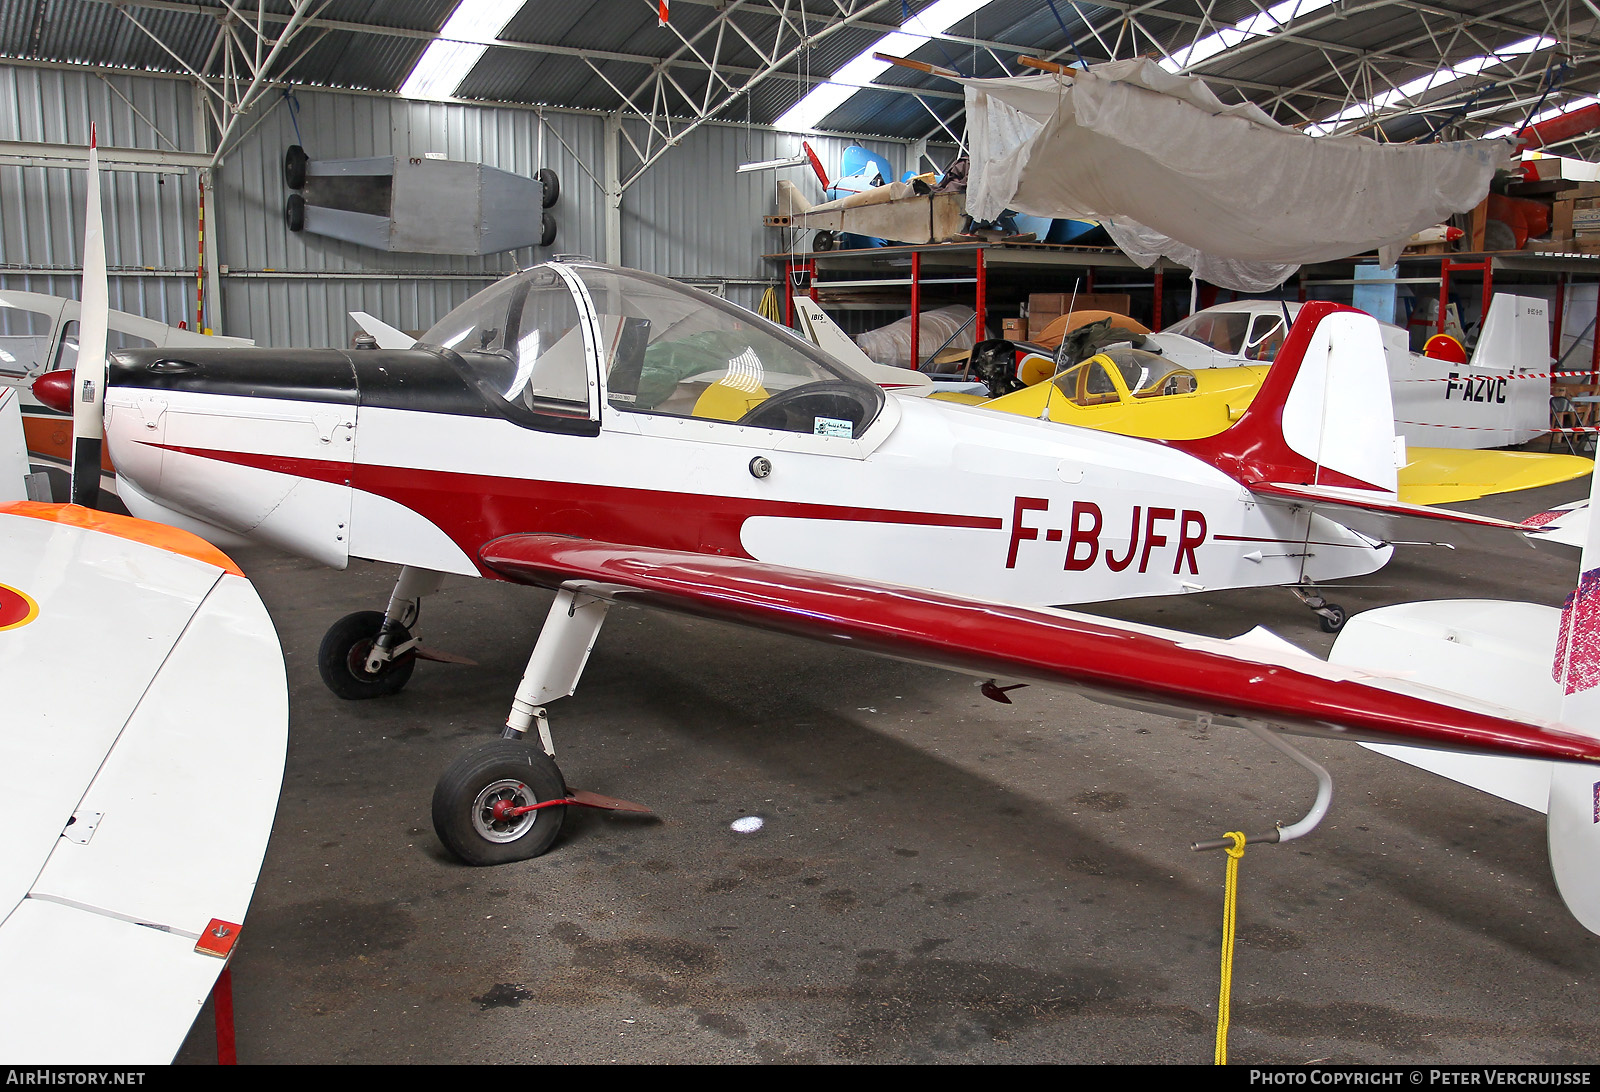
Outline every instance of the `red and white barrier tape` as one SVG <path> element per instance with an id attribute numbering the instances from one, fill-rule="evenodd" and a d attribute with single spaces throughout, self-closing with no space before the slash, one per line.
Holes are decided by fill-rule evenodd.
<path id="1" fill-rule="evenodd" d="M 1507 426 L 1473 426 L 1396 420 L 1395 424 L 1435 428 L 1509 432 L 1525 430 Z M 1548 428 L 1537 430 L 1540 435 L 1547 433 L 1572 433 L 1576 434 L 1591 433 L 1600 433 L 1600 426 L 1578 426 L 1569 428 Z"/>
<path id="2" fill-rule="evenodd" d="M 1600 373 L 1596 368 L 1582 371 L 1573 371 L 1530 373 L 1500 375 L 1472 372 L 1465 372 L 1453 378 L 1447 377 L 1430 377 L 1390 380 L 1396 383 L 1423 382 L 1460 382 L 1466 378 L 1491 380 L 1506 379 L 1516 380 L 1537 379 L 1583 378 L 1592 378 Z M 1461 368 L 1465 365 L 1455 365 Z"/>

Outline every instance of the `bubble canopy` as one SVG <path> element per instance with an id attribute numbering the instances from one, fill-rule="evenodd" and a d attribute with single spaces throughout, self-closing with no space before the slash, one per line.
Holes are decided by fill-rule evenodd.
<path id="1" fill-rule="evenodd" d="M 883 391 L 781 326 L 702 291 L 652 274 L 591 263 L 544 263 L 502 280 L 451 311 L 420 338 L 424 344 L 448 351 L 474 375 L 479 389 L 510 407 L 537 415 L 595 416 L 592 359 L 596 359 L 610 410 L 704 419 L 819 435 L 859 437 L 883 407 Z"/>

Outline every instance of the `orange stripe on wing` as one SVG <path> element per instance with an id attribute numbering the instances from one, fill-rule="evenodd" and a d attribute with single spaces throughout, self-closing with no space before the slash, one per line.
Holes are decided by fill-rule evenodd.
<path id="1" fill-rule="evenodd" d="M 0 513 L 39 519 L 101 532 L 192 558 L 242 577 L 244 572 L 225 553 L 193 533 L 161 524 L 86 508 L 78 505 L 23 501 L 0 504 Z"/>

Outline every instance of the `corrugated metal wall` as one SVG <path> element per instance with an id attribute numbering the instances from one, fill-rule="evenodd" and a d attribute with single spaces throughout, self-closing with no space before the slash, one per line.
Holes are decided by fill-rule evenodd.
<path id="1" fill-rule="evenodd" d="M 0 139 L 87 145 L 91 118 L 96 122 L 101 145 L 171 150 L 194 147 L 190 88 L 181 81 L 130 76 L 97 77 L 76 73 L 0 65 L 0 102 L 16 103 L 16 111 L 0 110 Z M 81 266 L 86 174 L 80 170 L 0 166 L 0 287 L 77 297 L 79 280 L 75 272 L 18 274 L 3 267 L 76 270 Z M 110 266 L 157 270 L 193 269 L 196 258 L 196 188 L 191 176 L 117 173 L 102 176 L 102 198 L 107 210 L 106 255 Z M 112 307 L 173 323 L 193 314 L 193 277 L 112 276 L 109 295 Z"/>
<path id="2" fill-rule="evenodd" d="M 356 330 L 347 312 L 364 309 L 403 329 L 422 329 L 499 275 L 545 256 L 532 248 L 484 257 L 395 254 L 285 229 L 282 157 L 289 144 L 301 143 L 313 159 L 438 153 L 531 176 L 541 165 L 556 169 L 562 184 L 555 251 L 604 257 L 604 118 L 546 111 L 543 158 L 539 156 L 540 116 L 532 110 L 415 102 L 366 95 L 300 90 L 254 117 L 255 126 L 228 155 L 206 209 L 224 272 L 221 331 L 276 346 L 345 344 Z M 727 297 L 752 308 L 777 270 L 761 256 L 784 245 L 783 235 L 760 221 L 775 209 L 775 171 L 735 174 L 738 163 L 792 155 L 800 149 L 797 136 L 711 124 L 690 134 L 625 192 L 620 216 L 623 263 L 671 276 L 727 283 Z M 102 145 L 194 150 L 194 90 L 182 80 L 0 65 L 0 95 L 20 106 L 15 115 L 0 111 L 0 139 L 86 144 L 89 118 L 99 122 Z M 194 314 L 198 203 L 194 176 L 108 173 L 103 182 L 108 219 L 108 261 L 142 274 L 112 276 L 112 306 L 174 323 Z M 84 177 L 81 171 L 0 166 L 0 286 L 76 297 L 76 274 L 22 273 L 17 267 L 75 270 L 80 264 Z M 811 143 L 831 172 L 848 140 L 813 137 Z M 899 171 L 906 155 L 902 144 L 871 142 Z M 793 168 L 784 173 L 816 197 L 809 170 Z M 624 178 L 637 160 L 624 138 L 621 159 Z M 643 145 L 642 125 L 629 131 Z"/>
<path id="3" fill-rule="evenodd" d="M 679 278 L 710 277 L 778 282 L 782 269 L 761 257 L 789 246 L 789 232 L 763 226 L 762 218 L 776 211 L 776 183 L 781 178 L 792 181 L 814 202 L 823 198 L 809 166 L 736 174 L 738 164 L 790 157 L 801 152 L 801 137 L 776 131 L 708 124 L 688 135 L 681 145 L 662 158 L 625 193 L 622 208 L 623 264 Z M 806 138 L 832 178 L 849 139 L 816 136 Z M 905 169 L 907 146 L 886 142 L 865 142 L 864 146 L 885 156 L 898 174 Z M 764 288 L 734 283 L 728 285 L 727 298 L 748 307 L 755 307 Z M 622 161 L 625 178 L 637 160 L 624 140 Z M 644 144 L 643 125 L 630 129 L 636 142 Z"/>

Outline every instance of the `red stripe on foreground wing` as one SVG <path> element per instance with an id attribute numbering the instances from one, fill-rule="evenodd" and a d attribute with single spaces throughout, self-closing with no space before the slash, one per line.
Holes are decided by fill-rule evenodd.
<path id="1" fill-rule="evenodd" d="M 1260 720 L 1306 734 L 1500 753 L 1525 757 L 1600 761 L 1600 741 L 1567 731 L 1465 710 L 1356 682 L 1308 655 L 1303 669 L 1247 658 L 1248 652 L 1211 639 L 1055 611 L 1044 611 L 727 557 L 634 547 L 547 535 L 511 535 L 486 543 L 479 556 L 485 565 L 511 580 L 552 587 L 577 580 L 605 598 L 754 626 L 975 674 L 1069 686 L 1228 717 Z"/>

